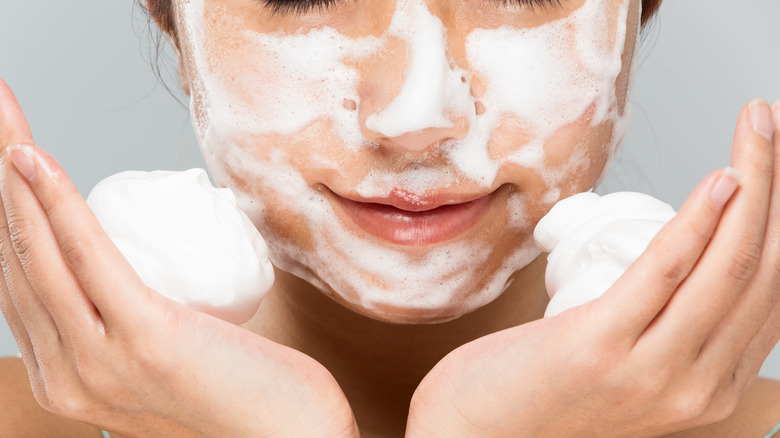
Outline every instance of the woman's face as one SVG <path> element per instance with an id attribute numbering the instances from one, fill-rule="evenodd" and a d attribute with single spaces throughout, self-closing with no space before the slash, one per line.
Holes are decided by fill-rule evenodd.
<path id="1" fill-rule="evenodd" d="M 559 199 L 594 187 L 602 177 L 624 133 L 628 120 L 631 74 L 639 27 L 639 0 L 535 0 L 464 0 L 318 0 L 309 8 L 305 0 L 285 0 L 264 6 L 264 0 L 175 0 L 184 74 L 191 93 L 191 110 L 198 139 L 212 175 L 220 185 L 231 187 L 269 244 L 275 265 L 304 279 L 349 308 L 378 319 L 401 322 L 432 322 L 453 319 L 490 302 L 508 287 L 513 275 L 540 255 L 531 238 L 534 225 Z"/>

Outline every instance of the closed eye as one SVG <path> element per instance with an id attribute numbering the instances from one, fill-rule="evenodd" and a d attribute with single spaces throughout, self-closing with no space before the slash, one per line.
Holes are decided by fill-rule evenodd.
<path id="1" fill-rule="evenodd" d="M 263 8 L 269 11 L 273 15 L 300 15 L 314 10 L 319 11 L 327 9 L 337 3 L 350 0 L 258 0 Z M 561 0 L 491 0 L 506 5 L 518 5 L 532 9 L 539 7 L 559 7 L 561 4 Z"/>

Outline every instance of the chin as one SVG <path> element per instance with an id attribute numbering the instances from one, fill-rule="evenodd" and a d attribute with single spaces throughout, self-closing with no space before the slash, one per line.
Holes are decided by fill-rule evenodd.
<path id="1" fill-rule="evenodd" d="M 395 324 L 436 324 L 454 320 L 472 312 L 492 302 L 507 289 L 513 271 L 502 275 L 493 274 L 493 280 L 469 284 L 467 280 L 457 287 L 449 286 L 445 283 L 435 290 L 417 291 L 411 294 L 408 290 L 400 291 L 389 289 L 367 291 L 365 295 L 343 290 L 337 291 L 330 286 L 314 285 L 325 295 L 344 307 L 356 313 L 378 321 Z M 473 272 L 464 274 L 462 280 L 481 277 Z M 387 297 L 383 301 L 376 297 Z M 406 300 L 398 298 L 405 295 Z"/>
<path id="2" fill-rule="evenodd" d="M 442 323 L 454 320 L 475 310 L 481 306 L 473 308 L 465 308 L 462 306 L 453 306 L 437 308 L 401 307 L 389 307 L 380 309 L 374 308 L 366 308 L 349 303 L 339 302 L 344 306 L 357 313 L 372 319 L 383 322 L 397 324 L 433 324 Z"/>

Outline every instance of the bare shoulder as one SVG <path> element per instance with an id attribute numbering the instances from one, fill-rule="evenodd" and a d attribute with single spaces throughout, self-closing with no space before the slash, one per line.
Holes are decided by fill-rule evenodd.
<path id="1" fill-rule="evenodd" d="M 748 389 L 733 414 L 721 422 L 672 435 L 668 438 L 762 438 L 780 422 L 780 381 L 762 378 L 758 378 Z"/>
<path id="2" fill-rule="evenodd" d="M 101 436 L 99 430 L 89 425 L 67 419 L 49 412 L 40 407 L 34 398 L 29 382 L 26 368 L 21 360 L 17 358 L 0 358 L 0 436 L 7 437 L 24 437 L 35 438 L 39 437 L 86 438 L 92 437 L 97 438 Z"/>

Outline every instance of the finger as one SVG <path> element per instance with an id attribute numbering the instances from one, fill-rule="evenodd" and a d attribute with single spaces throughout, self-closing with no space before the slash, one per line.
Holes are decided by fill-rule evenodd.
<path id="1" fill-rule="evenodd" d="M 36 351 L 46 352 L 58 349 L 59 339 L 58 330 L 51 316 L 39 298 L 31 288 L 15 254 L 9 232 L 4 205 L 0 201 L 0 262 L 3 272 L 2 290 L 3 300 L 3 312 L 15 338 L 25 361 L 28 364 L 35 362 Z M 0 193 L 5 192 L 0 179 Z"/>
<path id="2" fill-rule="evenodd" d="M 675 291 L 691 271 L 709 242 L 721 216 L 724 207 L 736 189 L 740 178 L 739 172 L 730 168 L 711 173 L 694 190 L 673 219 L 663 227 L 650 243 L 648 247 L 604 295 L 601 300 L 594 301 L 594 305 L 602 305 L 609 310 L 611 320 L 615 322 L 609 325 L 610 334 L 632 346 L 666 305 Z"/>
<path id="3" fill-rule="evenodd" d="M 43 249 L 43 245 L 29 247 L 42 262 L 36 268 L 43 269 L 47 266 L 43 261 L 55 253 L 64 261 L 72 274 L 71 280 L 84 292 L 86 300 L 94 304 L 107 331 L 112 324 L 122 324 L 129 328 L 138 320 L 131 313 L 146 307 L 142 304 L 157 300 L 159 296 L 145 286 L 133 269 L 105 233 L 86 203 L 70 180 L 53 158 L 40 148 L 33 146 L 20 146 L 7 149 L 7 156 L 27 179 L 41 208 L 43 216 L 50 226 L 45 232 L 47 249 Z M 58 287 L 45 277 L 41 277 L 41 290 Z M 49 300 L 58 303 L 61 297 L 51 293 Z M 144 316 L 139 313 L 136 317 Z"/>
<path id="4" fill-rule="evenodd" d="M 33 138 L 30 129 L 19 104 L 9 87 L 1 78 L 0 81 L 0 152 L 8 146 L 16 144 L 33 144 Z"/>
<path id="5" fill-rule="evenodd" d="M 770 317 L 766 321 L 757 334 L 751 341 L 740 356 L 734 371 L 734 380 L 742 385 L 749 384 L 752 380 L 759 372 L 764 362 L 768 356 L 780 343 L 780 301 L 778 301 L 770 313 Z"/>
<path id="6" fill-rule="evenodd" d="M 763 245 L 769 210 L 774 158 L 772 139 L 773 135 L 770 106 L 764 101 L 756 100 L 741 110 L 736 129 L 732 157 L 732 166 L 738 169 L 742 175 L 740 192 L 734 197 L 725 211 L 710 243 L 694 269 L 671 299 L 648 338 L 668 345 L 671 338 L 677 340 L 678 349 L 668 349 L 670 354 L 689 354 L 694 357 L 699 355 L 705 342 L 732 309 L 738 297 L 746 292 L 746 287 L 756 272 Z M 681 337 L 689 342 L 680 342 Z"/>
<path id="7" fill-rule="evenodd" d="M 15 339 L 30 376 L 39 376 L 39 358 L 52 358 L 61 347 L 59 333 L 53 319 L 41 301 L 31 289 L 15 254 L 9 234 L 9 229 L 4 206 L 0 201 L 0 262 L 4 276 L 2 284 L 2 307 L 3 313 Z M 5 82 L 0 78 L 0 152 L 11 144 L 31 144 L 33 140 L 28 124 L 14 95 Z M 5 188 L 0 180 L 0 193 L 4 192 Z M 0 163 L 0 170 L 5 167 Z"/>
<path id="8" fill-rule="evenodd" d="M 0 309 L 11 332 L 17 344 L 19 351 L 26 363 L 30 358 L 34 359 L 31 340 L 11 298 L 5 279 L 0 282 Z M 5 274 L 10 268 L 7 261 L 8 259 L 6 252 L 10 247 L 10 243 L 5 218 L 5 214 L 0 198 L 0 266 L 5 278 Z"/>
<path id="9" fill-rule="evenodd" d="M 36 380 L 41 374 L 40 365 L 38 362 L 32 341 L 15 307 L 4 281 L 0 282 L 0 307 L 10 330 L 17 344 L 20 355 L 26 368 L 28 377 L 32 386 L 36 385 Z"/>
<path id="10" fill-rule="evenodd" d="M 3 253 L 7 260 L 6 281 L 14 294 L 13 299 L 28 299 L 41 301 L 57 328 L 58 337 L 73 335 L 71 339 L 84 338 L 84 330 L 93 326 L 94 309 L 90 312 L 91 305 L 59 254 L 59 248 L 51 232 L 47 217 L 27 182 L 8 160 L 8 152 L 20 148 L 17 144 L 10 146 L 6 144 L 0 157 L 0 189 L 2 193 L 4 229 L 11 245 L 4 245 L 14 251 Z M 0 112 L 3 116 L 0 129 L 14 141 L 32 140 L 27 123 L 19 105 L 4 82 L 0 87 Z M 21 311 L 20 315 L 23 319 L 29 314 Z"/>
<path id="11" fill-rule="evenodd" d="M 96 311 L 60 254 L 59 246 L 54 238 L 46 215 L 28 183 L 9 161 L 9 155 L 20 152 L 19 145 L 7 147 L 0 160 L 0 185 L 8 234 L 11 245 L 5 245 L 14 250 L 5 255 L 9 261 L 6 277 L 10 287 L 15 290 L 15 295 L 33 297 L 43 303 L 45 313 L 51 315 L 60 337 L 67 341 L 76 340 L 83 343 L 91 338 L 90 329 L 94 328 L 99 318 Z M 11 287 L 11 281 L 17 283 Z"/>
<path id="12" fill-rule="evenodd" d="M 0 281 L 0 309 L 6 322 L 17 345 L 20 354 L 26 363 L 31 360 L 36 363 L 30 338 L 17 312 L 4 281 Z"/>
<path id="13" fill-rule="evenodd" d="M 731 360 L 740 363 L 739 367 L 743 369 L 752 368 L 745 362 L 754 361 L 753 367 L 757 372 L 765 358 L 777 342 L 780 329 L 780 246 L 780 101 L 774 105 L 774 175 L 767 228 L 759 266 L 744 293 L 740 295 L 733 308 L 709 338 L 703 349 L 703 360 Z"/>

